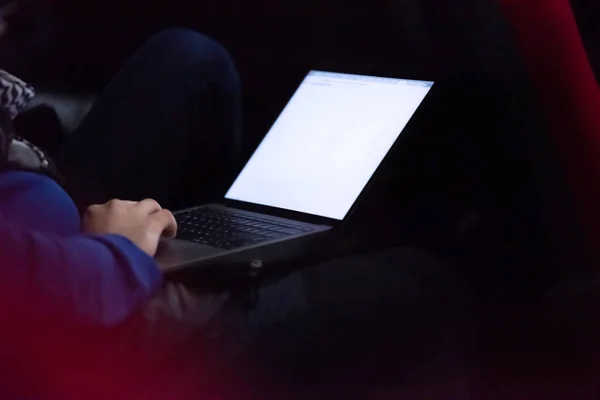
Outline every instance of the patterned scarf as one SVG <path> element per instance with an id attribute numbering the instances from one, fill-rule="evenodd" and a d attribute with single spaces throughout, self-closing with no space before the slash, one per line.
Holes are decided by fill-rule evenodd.
<path id="1" fill-rule="evenodd" d="M 13 120 L 27 105 L 35 95 L 35 91 L 33 87 L 7 72 L 0 70 L 0 171 L 11 170 L 24 170 L 42 173 L 50 176 L 57 181 L 61 180 L 54 165 L 49 157 L 39 148 L 23 138 L 16 135 L 13 128 Z"/>

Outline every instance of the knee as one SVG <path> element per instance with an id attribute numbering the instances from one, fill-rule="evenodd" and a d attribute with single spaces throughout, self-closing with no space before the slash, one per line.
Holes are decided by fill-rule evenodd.
<path id="1" fill-rule="evenodd" d="M 203 34 L 188 28 L 171 28 L 162 31 L 155 35 L 148 41 L 144 47 L 151 50 L 155 55 L 166 61 L 170 60 L 184 66 L 195 65 L 199 64 L 205 67 L 215 67 L 221 70 L 226 69 L 233 69 L 233 61 L 227 49 L 217 41 Z"/>

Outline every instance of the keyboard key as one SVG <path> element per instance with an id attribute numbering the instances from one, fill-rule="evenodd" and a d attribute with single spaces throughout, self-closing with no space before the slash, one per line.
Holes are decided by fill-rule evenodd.
<path id="1" fill-rule="evenodd" d="M 201 207 L 196 209 L 180 213 L 175 216 L 178 222 L 178 238 L 225 249 L 230 249 L 259 243 L 264 241 L 276 239 L 309 231 L 308 229 L 282 223 L 276 223 L 263 219 L 236 214 L 230 211 Z"/>

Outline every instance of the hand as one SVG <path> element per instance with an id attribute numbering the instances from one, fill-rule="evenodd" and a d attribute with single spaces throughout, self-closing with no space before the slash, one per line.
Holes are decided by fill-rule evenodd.
<path id="1" fill-rule="evenodd" d="M 147 199 L 140 202 L 117 200 L 112 200 L 104 204 L 91 206 L 86 210 L 83 220 L 83 232 L 90 234 L 116 234 L 121 235 L 129 239 L 150 256 L 155 256 L 159 241 L 162 236 L 174 237 L 177 230 L 177 224 L 172 212 L 162 208 L 155 200 Z"/>

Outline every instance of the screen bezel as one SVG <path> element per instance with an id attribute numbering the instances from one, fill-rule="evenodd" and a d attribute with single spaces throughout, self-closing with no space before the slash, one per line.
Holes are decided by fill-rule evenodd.
<path id="1" fill-rule="evenodd" d="M 326 69 L 311 69 L 299 80 L 300 84 L 297 85 L 284 104 L 280 108 L 280 114 L 293 95 L 311 71 L 359 75 L 363 75 L 376 77 L 398 79 L 416 80 L 434 82 L 429 91 L 398 137 L 360 193 L 343 219 L 339 220 L 280 208 L 241 201 L 229 199 L 223 197 L 223 202 L 226 206 L 275 216 L 319 225 L 338 226 L 348 221 L 351 217 L 362 200 L 376 181 L 382 170 L 386 169 L 403 143 L 418 131 L 419 120 L 422 118 L 424 110 L 429 108 L 432 101 L 432 94 L 437 86 L 437 82 L 432 79 L 410 78 L 405 78 L 395 77 L 394 74 L 371 74 L 357 71 L 347 72 L 337 72 Z M 229 190 L 243 169 L 250 160 L 247 160 L 226 190 Z M 253 156 L 264 138 L 264 136 L 252 153 Z M 271 127 L 275 122 L 273 120 Z"/>

